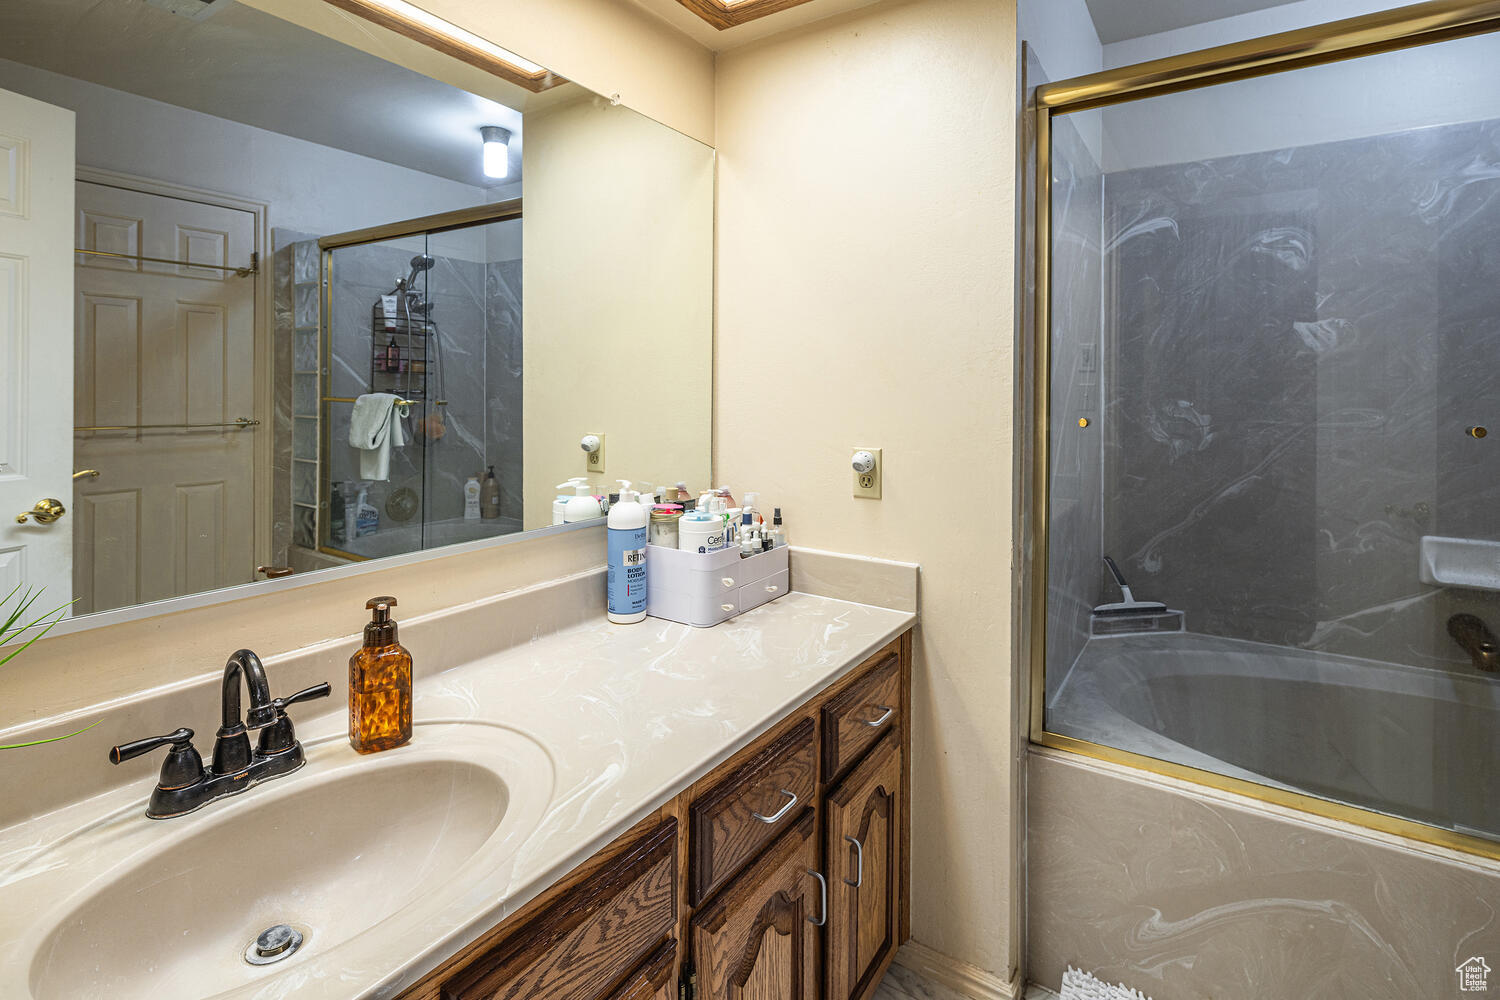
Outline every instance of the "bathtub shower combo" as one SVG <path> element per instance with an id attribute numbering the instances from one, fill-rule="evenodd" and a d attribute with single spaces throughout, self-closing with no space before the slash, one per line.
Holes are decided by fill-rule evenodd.
<path id="1" fill-rule="evenodd" d="M 320 240 L 325 297 L 322 328 L 322 449 L 318 465 L 322 508 L 318 537 L 322 552 L 344 558 L 369 559 L 519 531 L 522 524 L 522 382 L 520 204 L 519 199 Z M 404 443 L 391 449 L 388 479 L 362 480 L 359 453 L 347 443 L 354 400 L 368 392 L 398 396 Z M 465 484 L 492 469 L 500 488 L 500 516 L 465 519 Z M 374 516 L 361 521 L 333 516 L 333 498 L 352 506 L 362 494 Z"/>
<path id="2" fill-rule="evenodd" d="M 1249 79 L 1198 80 L 1188 89 L 1119 84 L 1112 93 L 1076 80 L 1042 89 L 1038 103 L 1038 356 L 1045 365 L 1036 411 L 1035 523 L 1045 534 L 1032 568 L 1046 614 L 1032 623 L 1034 740 L 1493 857 L 1500 857 L 1500 216 L 1500 35 L 1473 35 L 1297 63 Z"/>

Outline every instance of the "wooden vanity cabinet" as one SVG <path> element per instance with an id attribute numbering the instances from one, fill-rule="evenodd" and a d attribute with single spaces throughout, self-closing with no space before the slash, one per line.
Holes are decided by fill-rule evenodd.
<path id="1" fill-rule="evenodd" d="M 825 855 L 829 894 L 826 1000 L 856 1000 L 868 994 L 898 947 L 899 927 L 900 867 L 903 858 L 902 827 L 902 754 L 897 732 L 889 732 L 825 800 Z"/>
<path id="2" fill-rule="evenodd" d="M 808 807 L 794 827 L 786 832 L 725 890 L 693 916 L 691 924 L 693 996 L 697 1000 L 813 1000 L 819 996 L 820 947 L 819 930 L 827 920 L 826 881 L 820 873 L 816 812 Z"/>
<path id="3" fill-rule="evenodd" d="M 400 1000 L 868 1000 L 909 931 L 909 851 L 910 633 L 906 633 L 781 720 L 742 750 L 402 994 Z"/>

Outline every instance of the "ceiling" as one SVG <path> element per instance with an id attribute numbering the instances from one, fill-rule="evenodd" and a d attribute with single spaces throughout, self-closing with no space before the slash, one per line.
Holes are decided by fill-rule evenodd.
<path id="1" fill-rule="evenodd" d="M 760 17 L 737 26 L 721 30 L 711 25 L 676 0 L 632 0 L 636 4 L 669 24 L 675 29 L 713 51 L 723 51 L 819 20 L 876 3 L 881 0 L 807 0 L 786 10 Z"/>
<path id="2" fill-rule="evenodd" d="M 1284 5 L 1297 0 L 1086 0 L 1101 42 L 1107 44 L 1211 21 L 1227 17 Z"/>
<path id="3" fill-rule="evenodd" d="M 521 177 L 521 113 L 508 107 L 432 79 L 244 5 L 221 2 L 223 9 L 198 22 L 149 5 L 143 0 L 5 0 L 0 3 L 0 57 L 168 103 L 482 187 L 496 184 L 482 174 L 479 126 L 494 124 L 511 129 L 509 185 Z"/>

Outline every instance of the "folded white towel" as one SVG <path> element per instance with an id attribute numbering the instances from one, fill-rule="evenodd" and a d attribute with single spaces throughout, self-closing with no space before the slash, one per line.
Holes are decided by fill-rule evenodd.
<path id="1" fill-rule="evenodd" d="M 360 450 L 360 478 L 367 480 L 389 480 L 390 447 L 402 447 L 405 443 L 405 434 L 395 405 L 399 400 L 398 396 L 386 392 L 360 395 L 353 405 L 350 419 L 349 444 Z"/>

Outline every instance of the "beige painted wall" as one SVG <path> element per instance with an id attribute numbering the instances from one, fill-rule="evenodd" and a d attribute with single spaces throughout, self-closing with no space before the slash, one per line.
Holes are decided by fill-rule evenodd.
<path id="1" fill-rule="evenodd" d="M 619 97 L 622 103 L 704 142 L 713 142 L 714 54 L 626 0 L 422 0 L 420 6 L 596 93 Z M 521 110 L 530 110 L 532 98 L 513 86 L 449 58 L 437 57 L 391 32 L 376 29 L 363 19 L 314 0 L 241 0 L 246 3 L 421 72 Z"/>
<path id="2" fill-rule="evenodd" d="M 556 484 L 586 474 L 600 489 L 620 478 L 655 484 L 685 480 L 696 491 L 709 486 L 713 320 L 714 153 L 710 148 L 626 108 L 593 97 L 525 117 L 523 275 L 523 479 L 526 528 L 549 525 Z M 578 440 L 590 432 L 605 436 L 605 471 L 591 476 Z"/>
<path id="3" fill-rule="evenodd" d="M 1013 845 L 1010 614 L 1015 9 L 1012 0 L 924 0 L 885 4 L 720 55 L 718 77 L 719 208 L 715 458 L 718 477 L 784 508 L 794 544 L 922 563 L 915 675 L 913 933 L 921 943 L 1008 980 L 1015 960 L 1010 873 Z M 852 500 L 849 453 L 859 445 L 884 448 L 884 500 Z"/>

